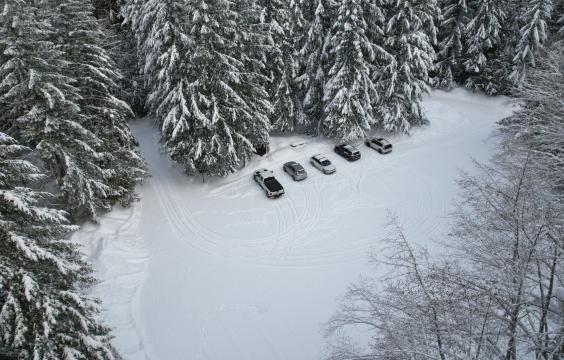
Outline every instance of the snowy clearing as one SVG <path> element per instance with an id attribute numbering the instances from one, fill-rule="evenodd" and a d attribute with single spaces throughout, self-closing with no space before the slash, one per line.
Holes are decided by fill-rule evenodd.
<path id="1" fill-rule="evenodd" d="M 142 200 L 131 209 L 117 209 L 102 219 L 99 225 L 87 225 L 72 238 L 83 245 L 90 261 L 94 263 L 100 283 L 93 292 L 104 301 L 104 319 L 115 328 L 115 344 L 127 359 L 173 360 L 178 359 L 284 359 L 305 360 L 318 359 L 325 346 L 320 325 L 334 313 L 338 296 L 344 292 L 348 284 L 367 271 L 366 252 L 377 244 L 388 209 L 396 212 L 411 241 L 424 244 L 440 238 L 448 228 L 446 218 L 457 191 L 455 181 L 458 169 L 471 169 L 471 158 L 486 161 L 493 152 L 496 141 L 492 136 L 496 121 L 510 114 L 511 107 L 506 98 L 488 98 L 457 89 L 451 92 L 435 92 L 423 102 L 432 125 L 414 131 L 411 137 L 403 135 L 388 137 L 395 147 L 392 154 L 383 156 L 361 144 L 362 159 L 351 164 L 333 153 L 333 142 L 297 136 L 274 138 L 271 153 L 264 158 L 257 157 L 243 171 L 224 179 L 203 180 L 184 176 L 160 149 L 158 132 L 149 119 L 142 119 L 131 124 L 153 176 L 139 189 Z M 272 169 L 287 193 L 277 200 L 269 200 L 251 177 L 252 171 L 262 167 Z M 326 176 L 309 165 L 309 156 L 324 152 L 337 165 L 337 174 Z M 296 160 L 306 168 L 310 178 L 302 182 L 293 182 L 282 170 L 283 162 Z M 307 143 L 296 148 L 289 145 L 302 141 Z"/>

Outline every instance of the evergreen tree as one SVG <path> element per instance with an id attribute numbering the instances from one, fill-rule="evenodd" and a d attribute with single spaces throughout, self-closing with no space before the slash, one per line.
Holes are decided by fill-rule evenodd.
<path id="1" fill-rule="evenodd" d="M 241 22 L 245 20 L 230 0 L 214 0 L 210 1 L 196 0 L 187 7 L 191 26 L 189 34 L 192 44 L 186 55 L 186 69 L 184 73 L 182 92 L 183 100 L 182 114 L 188 120 L 182 124 L 172 119 L 163 123 L 163 132 L 166 145 L 175 160 L 182 164 L 189 174 L 227 175 L 246 163 L 258 145 L 268 144 L 269 116 L 271 109 L 267 93 L 261 85 L 262 81 L 261 75 L 246 66 L 257 59 L 247 52 L 246 42 L 255 39 L 254 35 L 239 31 L 246 29 Z"/>
<path id="2" fill-rule="evenodd" d="M 538 54 L 539 50 L 548 38 L 548 24 L 552 16 L 553 4 L 553 0 L 529 0 L 525 11 L 522 15 L 522 20 L 523 25 L 520 31 L 519 41 L 515 50 L 513 71 L 510 76 L 513 81 L 517 84 L 522 83 L 526 75 L 526 71 L 529 66 L 535 67 L 536 63 L 535 58 Z"/>
<path id="3" fill-rule="evenodd" d="M 271 118 L 272 129 L 276 132 L 281 132 L 292 131 L 296 123 L 297 110 L 295 104 L 297 100 L 295 96 L 294 84 L 296 64 L 294 59 L 292 38 L 291 37 L 291 24 L 289 2 L 282 0 L 262 0 L 261 3 L 265 13 L 264 22 L 267 28 L 266 31 L 268 35 L 268 61 L 265 62 L 269 81 L 267 88 L 273 108 L 273 112 Z"/>
<path id="4" fill-rule="evenodd" d="M 104 18 L 111 23 L 116 21 L 119 17 L 119 9 L 123 0 L 94 0 L 92 1 L 95 10 L 95 14 L 97 18 Z"/>
<path id="5" fill-rule="evenodd" d="M 343 0 L 339 6 L 337 18 L 328 41 L 330 52 L 329 70 L 324 91 L 324 117 L 321 129 L 324 135 L 333 138 L 348 141 L 365 137 L 367 132 L 375 122 L 373 116 L 373 104 L 377 102 L 376 89 L 372 81 L 372 68 L 375 57 L 374 48 L 367 37 L 368 25 L 365 19 L 364 10 L 367 4 L 365 0 Z"/>
<path id="6" fill-rule="evenodd" d="M 433 64 L 435 53 L 432 46 L 434 30 L 434 20 L 437 9 L 435 0 L 419 0 L 415 1 L 399 0 L 390 4 L 387 8 L 387 23 L 385 29 L 385 40 L 383 46 L 384 50 L 394 58 L 377 74 L 375 82 L 379 84 L 379 91 L 381 95 L 380 110 L 382 114 L 382 125 L 386 131 L 408 131 L 412 126 L 426 124 L 427 120 L 422 111 L 420 104 L 423 94 L 428 92 L 428 73 Z"/>
<path id="7" fill-rule="evenodd" d="M 127 76 L 124 80 L 127 82 L 132 81 L 124 87 L 130 93 L 125 98 L 129 98 L 129 103 L 135 110 L 139 114 L 147 115 L 147 101 L 150 90 L 150 85 L 148 72 L 145 66 L 145 53 L 151 45 L 145 46 L 146 41 L 148 40 L 149 32 L 152 29 L 151 22 L 146 20 L 150 18 L 150 14 L 144 16 L 145 5 L 146 0 L 123 0 L 123 5 L 120 9 L 120 15 L 123 19 L 121 25 L 120 31 L 124 33 L 122 37 L 126 45 L 128 57 L 124 57 L 121 53 L 123 49 L 116 48 L 114 51 L 115 57 L 125 75 Z"/>
<path id="8" fill-rule="evenodd" d="M 147 101 L 147 106 L 150 112 L 156 115 L 160 126 L 170 123 L 175 123 L 186 127 L 184 114 L 182 108 L 186 102 L 182 97 L 182 88 L 184 84 L 185 54 L 188 48 L 188 44 L 191 40 L 185 32 L 184 27 L 188 15 L 185 10 L 187 5 L 184 0 L 166 0 L 162 1 L 154 0 L 141 1 L 133 0 L 129 11 L 135 12 L 130 20 L 137 31 L 139 55 L 143 62 L 143 69 L 149 90 Z"/>
<path id="9" fill-rule="evenodd" d="M 473 15 L 466 27 L 468 45 L 464 63 L 466 74 L 466 86 L 472 89 L 479 90 L 491 95 L 496 93 L 503 92 L 506 86 L 504 82 L 508 75 L 505 70 L 507 63 L 503 56 L 503 51 L 504 45 L 502 37 L 503 33 L 503 25 L 506 20 L 506 16 L 504 2 L 497 0 L 473 0 L 471 4 Z"/>
<path id="10" fill-rule="evenodd" d="M 38 168 L 21 157 L 30 151 L 4 133 L 0 133 L 0 335 L 0 347 L 7 347 L 18 350 L 20 359 L 116 359 L 115 352 L 110 343 L 109 330 L 98 321 L 99 310 L 97 301 L 84 296 L 82 291 L 94 283 L 90 267 L 82 261 L 76 246 L 63 239 L 67 233 L 77 228 L 68 224 L 66 213 L 49 206 L 53 199 L 51 194 L 33 190 L 29 187 L 44 179 Z"/>
<path id="11" fill-rule="evenodd" d="M 322 121 L 324 115 L 323 110 L 324 105 L 323 101 L 324 93 L 323 91 L 326 80 L 326 65 L 328 58 L 327 42 L 331 25 L 330 20 L 331 7 L 328 0 L 317 0 L 313 16 L 302 46 L 299 50 L 298 54 L 301 64 L 299 72 L 296 79 L 298 90 L 303 97 L 302 103 L 304 115 L 303 120 L 303 125 L 308 132 L 318 135 L 321 131 Z"/>
<path id="12" fill-rule="evenodd" d="M 41 12 L 30 1 L 16 0 L 6 4 L 0 24 L 0 42 L 5 49 L 3 61 L 0 65 L 0 106 L 3 110 L 2 128 L 6 128 L 32 146 L 43 161 L 50 175 L 57 181 L 67 207 L 74 215 L 95 218 L 99 209 L 109 210 L 111 204 L 107 199 L 112 190 L 105 182 L 106 172 L 99 166 L 100 154 L 95 150 L 102 145 L 102 140 L 84 126 L 87 119 L 80 111 L 78 103 L 82 100 L 78 90 L 74 85 L 74 81 L 63 73 L 69 65 L 59 47 L 51 42 L 55 33 L 48 20 L 40 17 L 48 15 L 46 11 Z"/>
<path id="13" fill-rule="evenodd" d="M 305 95 L 303 86 L 303 82 L 298 79 L 304 73 L 306 66 L 305 58 L 300 55 L 300 51 L 304 46 L 310 26 L 310 22 L 314 15 L 316 3 L 314 1 L 300 0 L 290 0 L 290 10 L 289 43 L 291 47 L 291 51 L 293 62 L 293 94 L 295 110 L 295 124 L 302 132 L 304 126 L 307 122 L 303 107 L 303 100 Z"/>
<path id="14" fill-rule="evenodd" d="M 436 86 L 449 89 L 453 87 L 455 82 L 460 81 L 464 71 L 463 62 L 463 55 L 465 54 L 466 38 L 466 25 L 469 21 L 469 11 L 466 0 L 444 0 L 441 4 L 442 8 L 441 39 L 438 45 L 437 60 L 437 73 Z"/>
<path id="15" fill-rule="evenodd" d="M 302 48 L 310 25 L 310 22 L 314 16 L 316 3 L 312 1 L 302 0 L 290 0 L 289 9 L 290 31 L 290 38 L 293 46 L 294 54 L 297 55 L 297 51 Z"/>
<path id="16" fill-rule="evenodd" d="M 257 9 L 255 1 L 243 1 L 235 3 L 228 0 L 198 1 L 170 0 L 163 1 L 149 0 L 131 0 L 124 9 L 124 15 L 135 31 L 149 89 L 148 106 L 159 122 L 163 136 L 163 141 L 173 159 L 183 166 L 187 174 L 227 175 L 248 161 L 257 146 L 268 145 L 269 115 L 272 110 L 264 85 L 266 80 L 261 73 L 264 69 L 264 37 L 257 28 Z"/>
<path id="17" fill-rule="evenodd" d="M 54 21 L 61 44 L 61 48 L 68 62 L 67 75 L 77 80 L 73 85 L 81 92 L 78 104 L 85 119 L 84 126 L 95 134 L 102 141 L 96 149 L 99 154 L 99 166 L 104 169 L 105 181 L 110 189 L 107 194 L 110 201 L 119 201 L 125 206 L 135 199 L 135 186 L 145 175 L 144 163 L 136 149 L 137 144 L 126 122 L 132 117 L 133 113 L 126 103 L 114 96 L 121 76 L 115 64 L 104 47 L 108 36 L 94 17 L 94 6 L 90 3 L 85 4 L 82 0 L 63 0 L 55 2 L 56 15 Z"/>

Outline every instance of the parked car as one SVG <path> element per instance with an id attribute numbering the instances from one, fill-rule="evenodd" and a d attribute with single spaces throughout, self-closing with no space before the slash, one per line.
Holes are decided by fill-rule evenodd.
<path id="1" fill-rule="evenodd" d="M 286 162 L 283 166 L 283 170 L 292 177 L 294 181 L 298 181 L 305 180 L 307 177 L 307 173 L 305 169 L 298 163 L 294 161 Z"/>
<path id="2" fill-rule="evenodd" d="M 281 196 L 285 193 L 283 186 L 275 179 L 272 171 L 265 169 L 260 169 L 255 172 L 253 176 L 254 180 L 258 183 L 260 187 L 264 189 L 268 198 L 277 198 Z"/>
<path id="3" fill-rule="evenodd" d="M 392 144 L 387 141 L 386 139 L 382 138 L 374 138 L 366 141 L 366 145 L 382 154 L 387 154 L 391 152 L 392 150 Z"/>
<path id="4" fill-rule="evenodd" d="M 317 154 L 317 155 L 312 156 L 311 161 L 310 161 L 312 165 L 323 173 L 326 174 L 332 174 L 336 172 L 336 168 L 327 157 L 321 154 Z"/>
<path id="5" fill-rule="evenodd" d="M 334 151 L 339 155 L 343 157 L 349 161 L 355 161 L 360 159 L 361 158 L 361 154 L 359 150 L 355 147 L 353 145 L 347 144 L 341 144 L 334 147 Z"/>

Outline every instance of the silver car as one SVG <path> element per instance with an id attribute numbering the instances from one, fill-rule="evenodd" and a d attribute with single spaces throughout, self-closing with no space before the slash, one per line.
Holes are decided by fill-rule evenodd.
<path id="1" fill-rule="evenodd" d="M 312 156 L 311 161 L 310 161 L 312 165 L 323 173 L 326 174 L 332 174 L 336 172 L 336 168 L 327 157 L 321 154 L 317 154 L 317 155 Z"/>
<path id="2" fill-rule="evenodd" d="M 283 170 L 292 177 L 294 181 L 301 181 L 306 179 L 307 177 L 307 173 L 305 169 L 298 163 L 294 161 L 286 162 L 283 166 Z"/>
<path id="3" fill-rule="evenodd" d="M 392 152 L 392 144 L 389 143 L 386 139 L 382 138 L 374 138 L 366 141 L 366 145 L 371 148 L 377 151 L 381 154 L 387 154 L 391 152 Z"/>

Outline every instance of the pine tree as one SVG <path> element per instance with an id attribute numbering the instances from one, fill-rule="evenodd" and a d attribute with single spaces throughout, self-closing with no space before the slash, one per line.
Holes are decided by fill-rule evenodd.
<path id="1" fill-rule="evenodd" d="M 169 0 L 163 1 L 149 0 L 145 1 L 131 0 L 124 9 L 124 14 L 136 33 L 141 57 L 145 59 L 144 70 L 150 90 L 148 106 L 159 122 L 165 145 L 174 160 L 183 166 L 186 172 L 191 175 L 199 174 L 225 176 L 246 163 L 258 146 L 268 145 L 269 115 L 272 110 L 264 85 L 266 79 L 261 73 L 264 69 L 264 37 L 257 28 L 255 1 L 242 1 L 235 3 L 227 0 L 199 1 Z"/>
<path id="2" fill-rule="evenodd" d="M 264 10 L 264 22 L 266 26 L 266 32 L 268 36 L 268 61 L 265 62 L 267 75 L 270 79 L 266 89 L 270 95 L 270 100 L 273 106 L 273 113 L 271 117 L 271 122 L 273 131 L 281 133 L 293 130 L 296 123 L 297 109 L 295 105 L 297 100 L 295 96 L 294 84 L 296 64 L 294 59 L 292 38 L 291 37 L 291 24 L 289 2 L 282 0 L 262 0 L 261 5 Z"/>
<path id="3" fill-rule="evenodd" d="M 548 38 L 548 24 L 552 16 L 553 4 L 553 0 L 529 0 L 526 11 L 522 14 L 521 21 L 524 24 L 520 30 L 520 34 L 519 41 L 515 50 L 513 71 L 510 76 L 514 83 L 519 84 L 523 82 L 527 72 L 527 67 L 536 65 L 535 58 L 538 54 L 539 50 Z"/>
<path id="4" fill-rule="evenodd" d="M 193 44 L 186 55 L 186 67 L 182 81 L 182 115 L 187 119 L 183 124 L 172 119 L 163 123 L 163 132 L 166 145 L 175 160 L 182 164 L 188 174 L 226 175 L 247 162 L 258 145 L 268 144 L 269 116 L 271 109 L 267 94 L 261 85 L 263 78 L 248 65 L 256 60 L 253 54 L 248 53 L 247 41 L 252 41 L 256 37 L 241 30 L 247 29 L 240 22 L 245 20 L 229 0 L 215 0 L 209 1 L 197 0 L 187 6 L 191 26 L 189 36 Z"/>
<path id="5" fill-rule="evenodd" d="M 332 10 L 328 1 L 324 0 L 317 0 L 315 7 L 313 16 L 302 46 L 298 51 L 298 55 L 300 63 L 299 71 L 297 75 L 296 82 L 299 93 L 303 97 L 302 104 L 304 116 L 303 119 L 303 125 L 307 131 L 317 135 L 320 133 L 322 124 L 323 115 L 323 106 L 324 88 L 326 80 L 328 53 L 327 44 L 331 25 L 330 14 Z"/>
<path id="6" fill-rule="evenodd" d="M 144 16 L 144 4 L 147 0 L 122 0 L 123 4 L 120 8 L 120 17 L 123 19 L 119 30 L 123 34 L 122 39 L 125 43 L 127 50 L 127 57 L 123 57 L 122 53 L 122 49 L 116 48 L 113 53 L 124 74 L 127 85 L 123 87 L 127 92 L 127 96 L 128 102 L 138 114 L 147 115 L 147 103 L 148 95 L 150 91 L 148 77 L 148 73 L 145 66 L 145 52 L 148 48 L 144 45 L 148 38 L 148 32 L 151 28 L 151 21 L 147 22 L 148 17 Z"/>
<path id="7" fill-rule="evenodd" d="M 101 140 L 84 126 L 87 119 L 80 111 L 79 103 L 81 99 L 78 89 L 74 85 L 74 81 L 63 73 L 69 65 L 60 49 L 51 42 L 55 33 L 48 20 L 41 16 L 49 16 L 45 9 L 41 11 L 30 2 L 18 0 L 6 4 L 0 24 L 0 42 L 5 49 L 0 70 L 0 106 L 3 110 L 2 126 L 34 148 L 51 176 L 56 179 L 67 207 L 76 216 L 86 215 L 94 219 L 99 209 L 109 210 L 110 206 L 108 199 L 111 189 L 104 181 L 106 174 L 98 164 L 100 157 L 96 149 L 102 145 Z"/>
<path id="8" fill-rule="evenodd" d="M 291 51 L 293 62 L 293 94 L 295 110 L 295 122 L 296 128 L 300 131 L 304 131 L 304 126 L 307 122 L 303 106 L 303 100 L 305 96 L 303 85 L 303 81 L 299 81 L 299 77 L 305 72 L 306 66 L 306 62 L 304 57 L 300 55 L 300 50 L 304 47 L 310 26 L 310 22 L 314 15 L 316 3 L 314 1 L 302 0 L 290 0 L 290 9 L 289 44 L 291 47 Z"/>
<path id="9" fill-rule="evenodd" d="M 91 268 L 83 262 L 76 246 L 64 239 L 67 233 L 77 228 L 68 223 L 67 214 L 50 206 L 54 196 L 48 193 L 36 191 L 29 187 L 45 178 L 34 165 L 21 157 L 30 151 L 4 133 L 0 133 L 0 335 L 0 347 L 8 347 L 18 351 L 20 359 L 116 359 L 116 354 L 110 343 L 109 330 L 98 321 L 99 306 L 98 302 L 83 295 L 83 290 L 94 283 Z"/>
<path id="10" fill-rule="evenodd" d="M 290 0 L 289 8 L 290 30 L 290 38 L 293 46 L 294 54 L 297 55 L 297 51 L 302 48 L 310 25 L 310 22 L 315 12 L 314 6 L 316 3 L 311 1 L 303 0 Z"/>
<path id="11" fill-rule="evenodd" d="M 73 85 L 81 92 L 78 104 L 85 119 L 84 126 L 101 140 L 101 144 L 95 149 L 99 154 L 99 165 L 104 171 L 106 184 L 110 187 L 107 196 L 110 201 L 119 201 L 124 205 L 129 205 L 135 198 L 135 186 L 146 175 L 144 163 L 136 148 L 137 144 L 126 122 L 133 116 L 133 112 L 126 103 L 114 96 L 121 76 L 115 64 L 104 47 L 108 34 L 101 28 L 100 24 L 94 17 L 94 6 L 90 3 L 85 4 L 82 0 L 63 0 L 54 2 L 56 14 L 54 20 L 62 50 L 68 62 L 67 75 L 77 80 Z"/>
<path id="12" fill-rule="evenodd" d="M 469 11 L 466 0 L 444 0 L 441 5 L 442 7 L 441 37 L 438 47 L 436 68 L 437 66 L 437 74 L 436 85 L 441 88 L 445 88 L 449 89 L 453 87 L 455 82 L 460 80 L 464 71 L 463 62 L 463 55 L 465 54 L 466 38 L 466 25 L 469 21 Z"/>
<path id="13" fill-rule="evenodd" d="M 467 38 L 468 44 L 464 64 L 466 72 L 466 81 L 465 85 L 469 88 L 482 91 L 491 95 L 501 92 L 505 89 L 504 79 L 507 79 L 507 74 L 504 70 L 507 64 L 503 57 L 503 52 L 504 44 L 502 39 L 504 22 L 506 21 L 505 5 L 502 1 L 496 0 L 474 0 L 468 5 L 472 7 L 473 15 L 466 27 Z"/>
<path id="14" fill-rule="evenodd" d="M 377 74 L 375 82 L 379 84 L 379 91 L 381 95 L 380 109 L 383 128 L 387 131 L 408 131 L 413 126 L 426 124 L 427 120 L 422 111 L 420 104 L 423 94 L 427 93 L 429 78 L 428 73 L 433 64 L 435 54 L 432 44 L 435 31 L 433 27 L 437 9 L 435 0 L 419 0 L 415 1 L 399 0 L 386 7 L 387 21 L 385 29 L 385 40 L 383 46 L 384 50 L 394 58 Z"/>
<path id="15" fill-rule="evenodd" d="M 375 122 L 373 116 L 373 104 L 377 102 L 376 89 L 372 81 L 372 68 L 375 57 L 374 48 L 367 37 L 368 25 L 365 19 L 364 9 L 367 4 L 365 0 L 343 0 L 339 6 L 337 18 L 331 32 L 328 42 L 330 53 L 329 70 L 324 91 L 324 117 L 321 129 L 323 134 L 328 137 L 348 141 L 365 137 L 367 132 Z"/>

